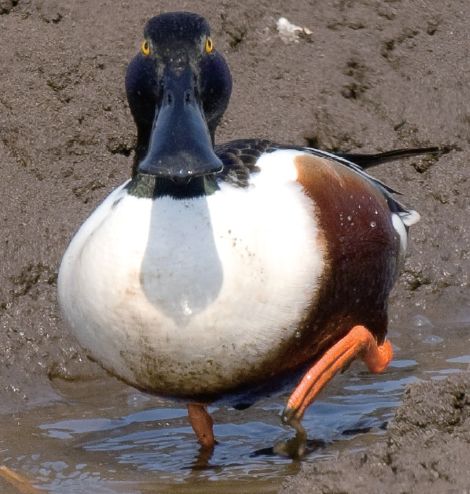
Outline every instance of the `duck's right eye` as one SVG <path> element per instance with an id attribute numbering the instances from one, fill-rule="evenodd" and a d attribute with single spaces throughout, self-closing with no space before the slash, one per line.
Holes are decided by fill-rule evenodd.
<path id="1" fill-rule="evenodd" d="M 144 56 L 148 56 L 150 53 L 150 45 L 148 41 L 146 40 L 144 40 L 141 45 L 141 51 Z"/>
<path id="2" fill-rule="evenodd" d="M 211 37 L 207 37 L 206 39 L 205 46 L 205 50 L 207 54 L 211 54 L 214 49 L 214 45 Z"/>

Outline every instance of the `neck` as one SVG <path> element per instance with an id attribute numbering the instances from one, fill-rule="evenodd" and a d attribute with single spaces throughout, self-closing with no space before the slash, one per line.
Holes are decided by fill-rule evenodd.
<path id="1" fill-rule="evenodd" d="M 214 175 L 205 176 L 193 178 L 187 184 L 178 184 L 171 180 L 150 175 L 142 174 L 137 172 L 127 187 L 130 194 L 140 198 L 149 198 L 154 199 L 158 197 L 168 196 L 177 199 L 185 199 L 199 197 L 211 194 L 217 190 L 218 186 Z"/>

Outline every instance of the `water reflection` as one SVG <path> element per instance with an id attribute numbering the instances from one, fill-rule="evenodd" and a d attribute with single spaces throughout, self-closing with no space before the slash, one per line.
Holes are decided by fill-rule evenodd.
<path id="1" fill-rule="evenodd" d="M 186 410 L 182 405 L 149 397 L 116 382 L 61 384 L 59 391 L 64 398 L 62 403 L 13 416 L 0 416 L 0 462 L 25 474 L 47 492 L 60 494 L 69 493 L 143 494 L 158 492 L 180 493 L 277 492 L 283 479 L 297 471 L 302 464 L 275 454 L 273 447 L 277 442 L 293 437 L 293 431 L 281 424 L 279 416 L 286 397 L 267 399 L 244 411 L 221 408 L 210 408 L 216 423 L 215 432 L 220 443 L 211 456 L 200 451 L 186 417 Z M 359 364 L 353 364 L 347 373 L 337 377 L 305 415 L 304 425 L 308 432 L 308 455 L 303 461 L 309 462 L 335 455 L 339 452 L 363 449 L 377 441 L 400 402 L 404 388 L 418 379 L 440 378 L 468 367 L 469 325 L 415 324 L 411 322 L 390 331 L 396 347 L 396 357 L 390 369 L 383 375 L 371 375 Z M 425 339 L 431 333 L 445 340 L 442 344 L 429 344 Z"/>

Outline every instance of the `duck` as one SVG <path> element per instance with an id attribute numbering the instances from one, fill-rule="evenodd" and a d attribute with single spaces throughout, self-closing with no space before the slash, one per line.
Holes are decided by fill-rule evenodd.
<path id="1" fill-rule="evenodd" d="M 345 369 L 355 359 L 362 359 L 373 374 L 386 369 L 394 354 L 387 336 L 387 302 L 407 249 L 409 229 L 421 216 L 403 205 L 395 198 L 396 191 L 368 173 L 370 167 L 399 158 L 437 152 L 437 148 L 400 149 L 378 154 L 335 153 L 309 147 L 281 145 L 266 139 L 250 138 L 215 144 L 215 133 L 228 105 L 232 89 L 231 73 L 223 55 L 217 50 L 207 21 L 197 13 L 169 12 L 148 19 L 140 49 L 128 65 L 125 80 L 127 98 L 137 131 L 134 162 L 129 179 L 110 193 L 75 233 L 63 257 L 58 274 L 58 300 L 64 319 L 87 354 L 113 376 L 143 392 L 186 402 L 189 421 L 202 449 L 213 450 L 216 441 L 208 405 L 219 404 L 245 409 L 264 395 L 292 389 L 280 419 L 296 431 L 295 455 L 305 452 L 306 434 L 301 422 L 306 409 L 336 373 Z"/>

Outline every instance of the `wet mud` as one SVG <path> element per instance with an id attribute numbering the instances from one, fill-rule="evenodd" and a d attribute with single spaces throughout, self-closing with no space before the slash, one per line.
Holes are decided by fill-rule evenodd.
<path id="1" fill-rule="evenodd" d="M 386 434 L 382 441 L 366 450 L 355 454 L 345 453 L 332 460 L 320 461 L 305 466 L 297 476 L 289 478 L 284 484 L 283 492 L 287 494 L 355 492 L 372 493 L 380 492 L 387 493 L 407 492 L 436 494 L 445 492 L 466 493 L 470 486 L 470 474 L 465 466 L 470 450 L 470 372 L 464 372 L 441 381 L 428 382 L 411 385 L 404 394 L 404 401 L 388 425 Z"/>
<path id="2" fill-rule="evenodd" d="M 217 48 L 227 56 L 235 84 L 231 103 L 216 136 L 218 142 L 245 137 L 269 138 L 281 143 L 307 145 L 329 150 L 372 152 L 405 147 L 440 146 L 444 152 L 438 157 L 414 158 L 377 167 L 372 173 L 403 193 L 402 201 L 420 212 L 422 220 L 412 231 L 412 247 L 390 302 L 390 320 L 396 334 L 404 321 L 415 321 L 417 326 L 431 324 L 435 344 L 459 349 L 461 355 L 470 355 L 470 296 L 470 167 L 468 163 L 470 134 L 470 5 L 466 0 L 430 1 L 395 0 L 275 1 L 138 1 L 0 0 L 0 255 L 0 415 L 12 418 L 62 400 L 58 382 L 82 382 L 111 379 L 87 357 L 69 333 L 57 309 L 56 288 L 58 264 L 72 234 L 101 199 L 130 175 L 136 133 L 126 101 L 123 80 L 127 62 L 139 48 L 145 19 L 162 11 L 190 9 L 209 18 Z M 298 476 L 289 476 L 281 490 L 288 492 L 437 492 L 469 492 L 469 374 L 412 386 L 387 431 L 366 451 L 341 453 L 338 458 L 307 464 Z M 296 39 L 282 39 L 275 27 L 280 16 L 308 30 Z M 422 367 L 433 371 L 433 353 L 428 353 Z M 467 329 L 459 332 L 446 330 L 455 323 Z M 421 354 L 424 347 L 412 345 L 414 353 Z M 3 493 L 11 489 L 0 482 Z M 397 348 L 398 355 L 409 347 Z"/>

